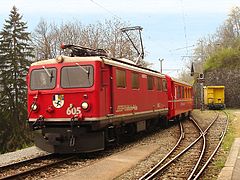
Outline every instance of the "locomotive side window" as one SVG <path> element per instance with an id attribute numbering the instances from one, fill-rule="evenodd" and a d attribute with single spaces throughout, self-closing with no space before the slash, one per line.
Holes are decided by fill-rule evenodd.
<path id="1" fill-rule="evenodd" d="M 162 87 L 161 80 L 160 78 L 157 78 L 157 89 L 158 91 L 162 91 Z"/>
<path id="2" fill-rule="evenodd" d="M 185 92 L 184 91 L 184 87 L 182 85 L 182 96 L 180 97 L 184 98 Z"/>
<path id="3" fill-rule="evenodd" d="M 190 87 L 189 92 L 190 97 L 188 98 L 192 98 L 192 87 L 191 89 Z"/>
<path id="4" fill-rule="evenodd" d="M 32 70 L 30 80 L 30 86 L 31 90 L 42 90 L 53 89 L 56 85 L 56 68 L 45 68 L 45 67 L 41 69 L 36 69 Z"/>
<path id="5" fill-rule="evenodd" d="M 177 87 L 179 87 L 175 85 L 175 99 L 177 99 Z"/>
<path id="6" fill-rule="evenodd" d="M 134 73 L 133 71 L 132 75 L 131 80 L 132 78 L 132 89 L 139 89 L 139 74 L 138 73 Z"/>
<path id="7" fill-rule="evenodd" d="M 153 86 L 154 82 L 153 81 L 153 77 L 151 76 L 147 76 L 148 88 L 148 90 L 153 90 Z"/>
<path id="8" fill-rule="evenodd" d="M 126 72 L 124 70 L 116 69 L 116 82 L 117 80 L 116 84 L 117 82 L 117 87 L 125 88 L 126 86 Z"/>
<path id="9" fill-rule="evenodd" d="M 181 97 L 181 87 L 179 86 L 177 86 L 177 99 L 180 99 Z"/>
<path id="10" fill-rule="evenodd" d="M 84 88 L 91 87 L 93 84 L 93 66 L 87 65 L 81 65 L 76 66 L 66 66 L 61 69 L 61 87 L 66 88 Z"/>
<path id="11" fill-rule="evenodd" d="M 163 91 L 167 91 L 167 83 L 166 79 L 163 79 L 162 82 L 163 87 Z"/>

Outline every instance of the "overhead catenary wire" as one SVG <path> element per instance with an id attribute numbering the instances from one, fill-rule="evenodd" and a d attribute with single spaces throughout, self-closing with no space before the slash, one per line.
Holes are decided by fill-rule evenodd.
<path id="1" fill-rule="evenodd" d="M 191 45 L 183 47 L 182 47 L 170 50 L 169 51 L 169 52 L 181 50 L 191 48 L 189 47 L 194 47 L 196 45 Z"/>
<path id="2" fill-rule="evenodd" d="M 106 7 L 105 5 L 101 4 L 95 0 L 90 0 L 91 2 L 92 3 L 96 5 L 107 12 L 108 13 L 110 14 L 115 18 L 119 20 L 123 20 L 124 19 L 114 13 L 113 11 L 107 8 Z M 184 27 L 184 35 L 186 43 L 186 47 L 188 45 L 187 38 L 187 33 L 185 19 L 185 15 L 183 6 L 183 2 L 182 1 L 184 0 L 180 0 L 182 4 L 182 15 Z M 187 51 L 186 55 L 188 55 L 188 48 Z M 176 71 L 176 69 L 172 70 L 175 71 Z"/>
<path id="3" fill-rule="evenodd" d="M 181 4 L 182 16 L 183 25 L 184 33 L 185 43 L 186 47 L 188 47 L 187 32 L 186 23 L 185 14 L 183 0 L 180 0 Z M 186 55 L 188 55 L 188 48 L 186 48 Z"/>
<path id="4" fill-rule="evenodd" d="M 118 16 L 114 13 L 99 3 L 93 0 L 90 0 L 91 2 L 98 6 L 106 11 L 110 14 L 117 19 L 122 20 L 122 18 Z"/>

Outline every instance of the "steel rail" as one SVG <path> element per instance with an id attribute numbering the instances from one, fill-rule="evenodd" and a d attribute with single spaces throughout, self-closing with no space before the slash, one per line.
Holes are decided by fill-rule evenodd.
<path id="1" fill-rule="evenodd" d="M 204 151 L 202 151 L 197 163 L 196 164 L 194 168 L 188 178 L 188 180 L 192 179 L 195 174 L 194 174 L 199 166 L 200 163 L 203 157 L 205 151 L 206 145 L 206 140 L 205 136 L 207 133 L 210 127 L 212 127 L 212 126 L 216 121 L 219 117 L 219 112 L 216 117 L 206 129 L 202 134 L 204 138 Z M 189 118 L 194 121 L 196 120 L 192 117 Z"/>
<path id="2" fill-rule="evenodd" d="M 19 166 L 29 163 L 40 160 L 43 160 L 47 158 L 52 158 L 57 155 L 53 154 L 46 154 L 46 155 L 35 157 L 33 158 L 20 161 L 5 165 L 0 166 L 0 173 L 5 170 L 8 169 L 9 169 L 15 166 Z"/>
<path id="3" fill-rule="evenodd" d="M 198 124 L 194 118 L 190 117 L 191 120 L 194 121 L 195 125 L 199 127 L 198 128 L 201 132 L 201 133 L 203 140 L 203 144 L 202 148 L 201 153 L 198 160 L 193 169 L 191 173 L 188 178 L 188 180 L 190 180 L 193 176 L 199 166 L 200 163 L 203 157 L 206 147 L 206 138 L 204 133 L 202 129 Z"/>
<path id="4" fill-rule="evenodd" d="M 194 145 L 195 145 L 202 136 L 202 133 L 199 137 L 188 146 L 178 154 L 169 161 L 162 166 L 149 176 L 150 177 L 146 179 L 148 180 L 151 179 L 167 167 L 174 161 L 177 159 L 187 151 Z"/>
<path id="5" fill-rule="evenodd" d="M 227 116 L 226 121 L 226 125 L 224 130 L 221 134 L 221 138 L 218 144 L 214 150 L 213 152 L 205 163 L 195 176 L 194 179 L 195 180 L 197 180 L 200 176 L 202 173 L 206 168 L 212 159 L 214 155 L 215 155 L 221 144 L 225 136 L 227 129 L 229 121 L 229 114 L 227 112 L 223 111 L 226 115 Z"/>
<path id="6" fill-rule="evenodd" d="M 156 171 L 150 174 L 152 175 L 147 175 L 146 176 L 147 172 L 144 176 L 148 178 L 141 178 L 143 177 L 139 178 L 142 180 L 143 179 L 147 179 L 147 180 L 151 179 L 155 176 L 161 171 L 171 164 L 174 161 L 182 155 L 187 151 L 194 145 L 199 141 L 199 139 L 206 135 L 209 129 L 218 118 L 219 117 L 219 113 L 217 116 L 206 129 L 203 133 L 201 133 L 199 137 L 194 140 L 191 144 L 178 154 L 169 161 L 162 166 L 158 169 L 151 170 L 154 171 L 154 170 Z M 158 168 L 160 164 L 158 162 Z M 163 162 L 162 160 L 161 162 Z"/>
<path id="7" fill-rule="evenodd" d="M 168 154 L 166 154 L 164 158 L 159 162 L 151 169 L 140 178 L 139 180 L 148 179 L 148 177 L 151 177 L 151 175 L 153 172 L 154 171 L 162 164 L 162 162 L 166 160 L 179 145 L 182 140 L 183 138 L 184 140 L 184 130 L 181 122 L 179 122 L 180 131 L 180 135 L 178 140 L 174 147 L 170 150 Z"/>
<path id="8" fill-rule="evenodd" d="M 49 167 L 53 167 L 69 160 L 76 158 L 76 156 L 72 156 L 62 159 L 59 160 L 51 163 L 45 164 L 41 166 L 30 169 L 25 171 L 19 172 L 15 174 L 10 175 L 3 177 L 0 178 L 0 180 L 13 179 L 19 179 L 19 178 L 30 174 L 38 171 L 42 169 L 49 168 Z"/>

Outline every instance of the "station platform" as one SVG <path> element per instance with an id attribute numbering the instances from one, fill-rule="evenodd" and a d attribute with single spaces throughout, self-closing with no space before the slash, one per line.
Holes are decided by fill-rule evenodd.
<path id="1" fill-rule="evenodd" d="M 224 167 L 221 171 L 218 177 L 218 180 L 239 180 L 240 178 L 240 138 L 236 138 L 232 146 L 228 157 Z"/>
<path id="2" fill-rule="evenodd" d="M 128 150 L 114 154 L 97 162 L 90 166 L 85 167 L 81 169 L 69 172 L 64 175 L 61 175 L 57 177 L 52 178 L 52 180 L 77 180 L 81 179 L 92 180 L 98 179 L 107 180 L 111 180 L 117 177 L 128 170 L 129 169 L 137 165 L 137 163 L 143 160 L 148 157 L 148 156 L 159 148 L 161 146 L 153 143 L 149 143 L 151 144 L 139 145 L 138 147 Z"/>

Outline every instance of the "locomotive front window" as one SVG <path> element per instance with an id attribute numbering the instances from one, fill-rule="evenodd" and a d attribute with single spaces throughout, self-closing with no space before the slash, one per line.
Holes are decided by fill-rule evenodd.
<path id="1" fill-rule="evenodd" d="M 42 69 L 36 69 L 32 70 L 31 75 L 30 82 L 30 86 L 31 90 L 36 90 L 53 89 L 55 87 L 56 83 L 56 68 L 47 68 L 43 67 Z"/>
<path id="2" fill-rule="evenodd" d="M 66 88 L 87 88 L 92 86 L 93 84 L 93 66 L 87 65 L 78 65 L 76 66 L 67 66 L 62 68 L 61 73 L 61 87 Z"/>

